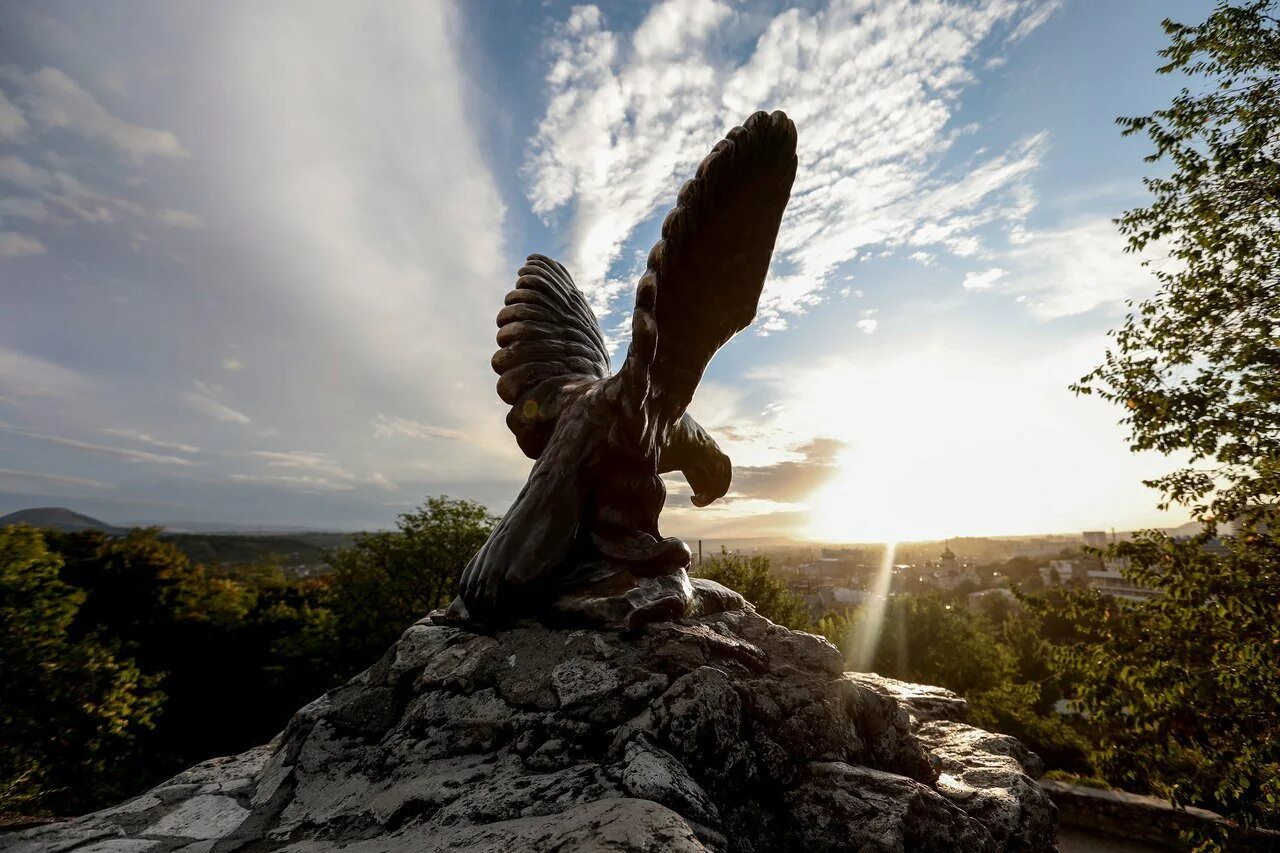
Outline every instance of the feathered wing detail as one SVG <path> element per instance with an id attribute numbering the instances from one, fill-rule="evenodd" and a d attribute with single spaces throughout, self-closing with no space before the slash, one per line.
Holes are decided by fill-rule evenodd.
<path id="1" fill-rule="evenodd" d="M 519 270 L 515 289 L 507 294 L 504 307 L 497 316 L 499 351 L 493 356 L 492 366 L 499 375 L 497 390 L 502 400 L 512 406 L 506 420 L 524 454 L 536 460 L 546 447 L 561 412 L 574 397 L 574 390 L 609 376 L 609 356 L 596 318 L 564 266 L 548 257 L 534 253 Z"/>
<path id="2" fill-rule="evenodd" d="M 660 443 L 680 421 L 708 362 L 719 348 L 754 319 L 781 220 L 796 173 L 796 129 L 782 112 L 758 112 L 728 133 L 701 163 L 695 177 L 680 189 L 676 207 L 667 216 L 638 287 L 633 324 L 633 341 L 622 373 L 634 377 L 633 386 L 645 385 L 646 435 Z M 647 384 L 638 378 L 647 373 Z"/>

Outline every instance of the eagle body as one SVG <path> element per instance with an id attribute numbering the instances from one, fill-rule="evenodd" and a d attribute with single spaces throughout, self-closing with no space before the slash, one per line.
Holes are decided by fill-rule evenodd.
<path id="1" fill-rule="evenodd" d="M 667 494 L 661 474 L 680 470 L 692 488 L 694 505 L 703 506 L 727 494 L 731 481 L 731 461 L 686 410 L 708 361 L 721 346 L 753 320 L 796 169 L 795 127 L 784 114 L 759 112 L 728 134 L 700 164 L 696 176 L 682 187 L 637 287 L 631 341 L 624 364 L 614 375 L 597 320 L 566 268 L 548 256 L 530 255 L 497 317 L 499 350 L 492 359 L 501 399 L 512 406 L 506 420 L 523 452 L 536 461 L 520 494 L 464 571 L 454 609 L 473 622 L 497 622 L 538 614 L 557 596 L 576 589 L 627 596 L 638 585 L 655 579 L 665 589 L 688 588 L 689 548 L 682 540 L 661 536 L 657 522 Z"/>

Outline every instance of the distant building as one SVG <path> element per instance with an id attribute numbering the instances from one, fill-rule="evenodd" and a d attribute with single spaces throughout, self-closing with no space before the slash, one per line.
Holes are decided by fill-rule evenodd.
<path id="1" fill-rule="evenodd" d="M 950 550 L 948 541 L 940 558 L 940 571 L 945 575 L 957 574 L 957 556 Z"/>
<path id="2" fill-rule="evenodd" d="M 835 586 L 855 586 L 866 579 L 871 570 L 867 562 L 865 552 L 859 549 L 837 549 L 823 548 L 820 558 L 798 566 L 797 573 L 801 581 L 813 586 L 825 584 Z"/>
<path id="3" fill-rule="evenodd" d="M 1104 595 L 1131 600 L 1147 600 L 1162 594 L 1157 590 L 1148 589 L 1126 578 L 1123 571 L 1128 568 L 1128 559 L 1106 560 L 1095 557 L 1082 557 L 1072 560 L 1051 560 L 1047 567 L 1041 569 L 1041 575 L 1047 585 L 1053 585 L 1055 573 L 1058 584 L 1083 586 L 1095 589 Z M 1091 533 L 1085 533 L 1086 543 Z"/>
<path id="4" fill-rule="evenodd" d="M 944 589 L 953 589 L 966 581 L 981 582 L 972 563 L 961 563 L 956 554 L 950 549 L 948 540 L 939 559 L 937 568 L 933 573 L 933 583 L 937 586 Z"/>
<path id="5" fill-rule="evenodd" d="M 1088 575 L 1087 564 L 1091 562 L 1101 565 L 1101 561 L 1096 559 L 1090 560 L 1083 558 L 1072 560 L 1050 560 L 1046 569 L 1042 569 L 1042 576 L 1047 584 L 1051 584 L 1055 572 L 1057 576 L 1057 583 L 1064 585 L 1070 584 L 1087 585 Z"/>
<path id="6" fill-rule="evenodd" d="M 1085 531 L 1083 534 L 1084 546 L 1101 550 L 1106 548 L 1108 544 L 1106 531 Z"/>

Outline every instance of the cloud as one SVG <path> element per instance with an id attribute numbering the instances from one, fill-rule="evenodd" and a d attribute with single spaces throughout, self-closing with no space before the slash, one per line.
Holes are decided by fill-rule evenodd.
<path id="1" fill-rule="evenodd" d="M 461 431 L 443 428 L 404 418 L 379 414 L 374 420 L 374 435 L 380 438 L 403 437 L 418 439 L 433 439 L 460 440 L 465 438 L 466 434 Z"/>
<path id="2" fill-rule="evenodd" d="M 346 469 L 330 460 L 325 454 L 300 451 L 250 451 L 250 456 L 266 461 L 269 467 L 297 468 L 311 470 L 346 480 L 355 480 L 356 476 Z"/>
<path id="3" fill-rule="evenodd" d="M 68 224 L 68 220 L 56 216 L 49 211 L 49 205 L 82 222 L 98 224 L 115 223 L 121 214 L 165 226 L 191 229 L 201 227 L 204 221 L 196 215 L 175 209 L 155 209 L 131 200 L 97 191 L 65 171 L 34 166 L 16 155 L 0 156 L 0 179 L 37 194 L 38 198 L 9 198 L 5 208 L 0 208 L 0 215 L 56 224 Z"/>
<path id="4" fill-rule="evenodd" d="M 47 248 L 43 242 L 36 238 L 22 233 L 11 231 L 0 231 L 0 259 L 25 257 L 47 253 Z"/>
<path id="5" fill-rule="evenodd" d="M 458 424 L 485 424 L 470 435 L 503 428 L 494 417 L 490 362 L 493 320 L 514 272 L 503 244 L 505 206 L 484 155 L 483 106 L 472 101 L 458 11 L 448 3 L 426 2 L 369 9 L 335 4 L 312 7 L 301 19 L 289 9 L 229 7 L 226 36 L 234 42 L 238 62 L 223 84 L 236 94 L 228 119 L 235 135 L 220 152 L 219 169 L 261 178 L 236 182 L 226 204 L 236 207 L 242 243 L 259 258 L 255 278 L 272 282 L 267 297 L 290 312 L 287 328 L 275 331 L 295 347 L 317 347 L 341 366 L 327 377 L 309 361 L 274 378 L 297 394 L 339 395 L 352 416 L 344 428 L 366 430 L 374 412 L 412 412 L 414 422 L 387 417 L 382 431 L 443 437 Z M 277 355 L 255 340 L 246 344 L 243 360 L 262 366 Z M 493 468 L 494 459 L 456 455 L 441 463 Z M 286 430 L 296 411 L 274 415 L 273 424 Z M 297 428 L 327 441 L 324 431 L 299 424 Z M 388 476 L 396 475 L 390 459 L 377 464 Z"/>
<path id="6" fill-rule="evenodd" d="M 222 422 L 246 425 L 253 423 L 252 419 L 247 415 L 215 399 L 211 395 L 214 390 L 198 382 L 198 390 L 186 393 L 182 398 L 185 404 L 193 410 Z"/>
<path id="7" fill-rule="evenodd" d="M 860 312 L 860 318 L 856 323 L 856 327 L 867 335 L 874 334 L 878 327 L 878 319 L 874 316 L 878 313 L 877 309 L 868 309 Z"/>
<path id="8" fill-rule="evenodd" d="M 1080 314 L 1101 307 L 1119 308 L 1127 300 L 1145 299 L 1155 292 L 1157 282 L 1151 272 L 1141 266 L 1141 258 L 1124 251 L 1125 241 L 1109 218 L 1098 218 L 1081 220 L 1064 228 L 1019 233 L 1008 251 L 1000 255 L 1000 261 L 1009 268 L 1008 273 L 986 282 L 995 292 L 1016 295 L 1037 320 L 1049 320 Z M 970 287 L 968 275 L 964 286 Z"/>
<path id="9" fill-rule="evenodd" d="M 19 108 L 8 99 L 4 91 L 0 90 L 0 139 L 19 139 L 29 130 L 29 125 Z"/>
<path id="10" fill-rule="evenodd" d="M 17 101 L 24 109 L 30 121 L 43 128 L 65 130 L 86 138 L 104 142 L 136 160 L 154 156 L 174 158 L 189 155 L 172 132 L 133 124 L 111 114 L 88 93 L 62 71 L 48 67 L 28 73 L 13 65 L 0 67 L 0 80 L 12 87 Z"/>
<path id="11" fill-rule="evenodd" d="M 722 133 L 756 109 L 784 108 L 799 126 L 801 169 L 779 239 L 773 271 L 761 302 L 760 329 L 785 329 L 786 318 L 819 303 L 835 270 L 871 246 L 936 245 L 958 254 L 975 254 L 980 246 L 970 230 L 997 220 L 1019 220 L 1028 211 L 1030 191 L 1023 183 L 1041 161 L 1045 139 L 1036 134 L 993 156 L 972 156 L 955 169 L 940 166 L 961 135 L 948 128 L 959 98 L 983 58 L 978 49 L 997 30 L 1020 38 L 1046 18 L 1044 1 L 990 0 L 975 5 L 895 0 L 874 4 L 835 0 L 814 11 L 793 8 L 773 16 L 704 0 L 667 0 L 654 6 L 632 35 L 611 31 L 598 7 L 579 5 L 557 29 L 549 44 L 548 101 L 527 163 L 528 195 L 534 211 L 568 234 L 566 262 L 601 317 L 627 291 L 638 266 L 623 251 L 639 227 L 671 204 L 678 187 Z"/>
<path id="12" fill-rule="evenodd" d="M 230 474 L 228 478 L 231 482 L 261 484 L 311 493 L 341 492 L 354 490 L 355 486 L 352 482 L 338 482 L 327 478 L 314 476 Z"/>
<path id="13" fill-rule="evenodd" d="M 171 455 L 164 455 L 128 448 L 98 444 L 60 436 L 36 430 L 0 424 L 0 430 L 30 438 L 95 454 L 119 459 L 132 463 L 141 462 L 166 465 L 189 466 L 193 464 L 190 460 Z"/>
<path id="14" fill-rule="evenodd" d="M 192 454 L 199 452 L 199 448 L 190 444 L 171 442 L 158 439 L 146 433 L 131 429 L 123 428 L 102 428 L 101 432 L 111 435 L 132 440 L 136 442 L 163 449 Z"/>
<path id="15" fill-rule="evenodd" d="M 380 472 L 374 472 L 366 477 L 359 476 L 323 453 L 304 451 L 250 451 L 246 455 L 266 462 L 269 468 L 299 469 L 314 473 L 300 477 L 290 476 L 269 476 L 258 478 L 264 482 L 298 483 L 303 484 L 327 483 L 329 490 L 339 490 L 339 486 L 371 485 L 385 491 L 393 491 L 398 487 L 390 478 Z"/>
<path id="16" fill-rule="evenodd" d="M 0 345 L 0 391 L 19 397 L 69 397 L 83 393 L 90 386 L 86 378 L 76 372 L 39 357 L 29 355 Z"/>
<path id="17" fill-rule="evenodd" d="M 373 472 L 369 479 L 372 484 L 386 491 L 393 491 L 398 488 L 397 484 L 392 481 L 380 472 Z"/>
<path id="18" fill-rule="evenodd" d="M 198 477 L 128 471 L 127 460 L 94 460 L 67 446 L 47 445 L 49 457 L 121 472 L 122 502 L 163 489 L 172 506 L 223 519 L 268 516 L 344 525 L 377 521 L 377 498 L 444 490 L 501 503 L 514 494 L 528 465 L 504 426 L 490 371 L 494 319 L 520 260 L 503 242 L 525 223 L 509 222 L 495 163 L 516 178 L 502 135 L 522 132 L 527 118 L 490 93 L 465 3 L 413 0 L 374 9 L 325 3 L 270 9 L 227 4 L 175 13 L 142 12 L 129 22 L 98 8 L 71 15 L 50 11 L 67 33 L 58 46 L 32 32 L 21 70 L 6 68 L 0 86 L 28 126 L 14 145 L 0 144 L 0 229 L 32 235 L 50 247 L 36 274 L 0 285 L 25 310 L 0 314 L 0 341 L 52 359 L 90 354 L 93 374 L 80 395 L 28 401 L 53 387 L 0 347 L 0 392 L 27 422 L 120 448 L 183 457 L 153 441 L 203 448 Z M 126 133 L 85 107 L 85 96 L 132 128 L 172 135 Z M 37 120 L 36 100 L 65 109 L 65 119 Z M 264 493 L 268 487 L 326 495 L 323 501 Z M 22 328 L 27 316 L 60 328 Z M 174 49 L 185 50 L 186 61 L 172 65 Z"/>
<path id="19" fill-rule="evenodd" d="M 156 221 L 164 225 L 180 228 L 193 229 L 202 227 L 204 223 L 201 217 L 184 211 L 172 209 L 162 209 L 154 212 L 153 217 Z"/>
<path id="20" fill-rule="evenodd" d="M 970 272 L 965 275 L 962 285 L 966 290 L 988 290 L 1006 274 L 1002 268 L 992 268 L 979 272 Z"/>
<path id="21" fill-rule="evenodd" d="M 1038 8 L 1032 8 L 1023 18 L 1009 37 L 1009 41 L 1015 41 L 1024 37 L 1043 24 L 1063 5 L 1063 0 L 1044 0 Z"/>
<path id="22" fill-rule="evenodd" d="M 74 493 L 85 488 L 96 489 L 109 489 L 113 488 L 110 484 L 93 479 L 37 472 L 0 468 L 0 491 L 12 493 L 47 489 L 70 490 Z"/>
<path id="23" fill-rule="evenodd" d="M 42 200 L 12 196 L 0 198 L 0 221 L 7 220 L 21 220 L 37 223 L 49 223 L 58 221 L 58 217 L 53 214 Z"/>
<path id="24" fill-rule="evenodd" d="M 768 466 L 735 467 L 731 495 L 735 498 L 756 498 L 782 503 L 791 503 L 804 500 L 838 473 L 838 457 L 845 447 L 845 442 L 833 438 L 820 436 L 792 450 L 802 458 L 779 462 Z"/>

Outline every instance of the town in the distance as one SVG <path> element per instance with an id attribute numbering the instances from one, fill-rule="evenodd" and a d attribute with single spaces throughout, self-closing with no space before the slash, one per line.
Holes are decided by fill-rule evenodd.
<path id="1" fill-rule="evenodd" d="M 1089 588 L 1108 596 L 1137 601 L 1160 595 L 1124 576 L 1125 560 L 1106 557 L 1107 546 L 1132 536 L 1127 532 L 1093 530 L 1079 533 L 1000 537 L 960 537 L 944 540 L 894 543 L 822 543 L 783 539 L 692 539 L 694 571 L 702 561 L 721 554 L 767 557 L 772 571 L 807 607 L 815 622 L 825 615 L 854 610 L 868 603 L 906 593 L 934 592 L 954 606 L 986 611 L 1018 606 L 1014 588 L 1033 593 L 1060 587 Z M 266 560 L 276 563 L 288 575 L 299 578 L 319 576 L 331 570 L 325 558 L 330 550 L 350 546 L 356 533 L 308 529 L 282 530 L 223 528 L 209 524 L 208 529 L 166 528 L 161 536 L 178 547 L 192 561 L 230 568 Z M 21 523 L 62 532 L 93 530 L 121 534 L 127 529 L 63 507 L 43 507 L 16 511 L 0 518 L 0 526 Z M 1189 524 L 1166 532 L 1178 537 L 1198 534 L 1200 525 Z M 1215 538 L 1204 547 L 1217 548 Z"/>

